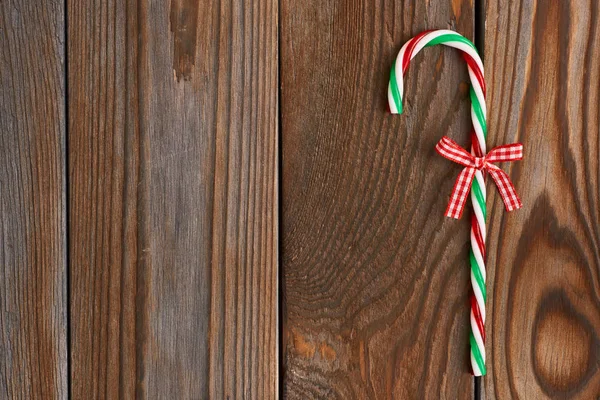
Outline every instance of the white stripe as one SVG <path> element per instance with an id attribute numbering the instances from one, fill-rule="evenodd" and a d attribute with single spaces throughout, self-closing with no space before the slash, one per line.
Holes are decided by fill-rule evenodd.
<path id="1" fill-rule="evenodd" d="M 485 100 L 481 86 L 480 87 L 479 82 L 476 77 L 476 76 L 470 67 L 468 67 L 468 70 L 471 82 L 477 98 L 478 99 L 482 109 L 484 117 L 485 116 L 487 115 L 487 110 Z"/>
<path id="2" fill-rule="evenodd" d="M 474 376 L 482 376 L 482 374 L 477 363 L 472 351 L 471 352 L 470 357 L 471 359 L 471 363 L 473 371 Z"/>
<path id="3" fill-rule="evenodd" d="M 482 237 L 484 244 L 486 241 L 487 234 L 486 229 L 486 223 L 485 218 L 473 190 L 471 190 L 471 199 L 473 207 L 474 212 L 478 223 L 479 224 Z M 487 195 L 486 190 L 485 182 L 481 171 L 476 171 L 475 178 L 479 185 L 484 202 L 485 203 Z"/>
<path id="4" fill-rule="evenodd" d="M 475 50 L 473 48 L 466 44 L 462 42 L 454 41 L 448 41 L 450 42 L 445 42 L 444 44 L 458 49 L 470 55 L 475 61 L 483 76 L 483 65 L 481 60 L 479 56 Z"/>
<path id="5" fill-rule="evenodd" d="M 456 48 L 470 55 L 475 61 L 478 67 L 481 71 L 484 77 L 484 69 L 482 61 L 475 49 L 468 45 L 462 42 L 456 41 L 448 41 L 441 44 Z M 424 37 L 414 50 L 411 58 L 431 41 L 437 37 L 449 34 L 462 36 L 463 38 L 465 37 L 454 31 L 448 30 L 436 30 L 424 36 Z"/>
<path id="6" fill-rule="evenodd" d="M 484 70 L 482 61 L 475 49 L 468 45 L 462 42 L 454 41 L 449 41 L 442 44 L 456 48 L 470 55 L 475 61 L 478 67 L 482 72 L 483 77 L 483 70 Z M 425 35 L 421 41 L 414 50 L 411 58 L 431 41 L 440 36 L 451 34 L 452 35 L 458 35 L 464 37 L 455 31 L 447 30 L 436 30 Z"/>
<path id="7" fill-rule="evenodd" d="M 473 210 L 477 220 L 477 222 L 480 226 L 480 228 L 484 242 L 485 243 L 486 236 L 485 231 L 485 219 L 483 215 L 483 212 L 480 207 L 478 202 L 477 201 L 473 190 L 471 190 L 471 199 L 473 207 Z"/>
<path id="8" fill-rule="evenodd" d="M 482 292 L 480 290 L 477 282 L 473 272 L 471 270 L 471 278 L 472 288 L 477 301 L 479 307 L 482 320 L 485 324 L 486 316 L 485 307 L 485 303 Z"/>
<path id="9" fill-rule="evenodd" d="M 404 44 L 398 54 L 395 64 L 395 72 L 398 89 L 399 94 L 402 102 L 404 97 L 403 88 L 403 79 L 402 62 L 404 55 L 405 51 L 412 39 Z"/>
<path id="10" fill-rule="evenodd" d="M 484 179 L 483 174 L 481 171 L 477 171 L 475 175 L 475 177 L 477 180 L 480 186 L 481 192 L 484 200 L 486 200 L 487 196 L 486 188 Z"/>
<path id="11" fill-rule="evenodd" d="M 450 41 L 443 44 L 451 45 L 449 43 L 457 44 L 462 47 L 451 46 L 461 50 L 469 54 L 475 61 L 479 68 L 482 72 L 482 77 L 484 69 L 482 61 L 476 50 L 469 46 L 461 42 Z M 448 34 L 455 34 L 464 37 L 464 36 L 455 31 L 449 30 L 436 30 L 435 33 L 441 32 L 437 37 Z"/>
<path id="12" fill-rule="evenodd" d="M 476 342 L 485 365 L 486 356 L 485 358 L 485 347 L 478 325 L 472 312 L 471 313 L 470 317 L 471 325 L 471 329 Z"/>
<path id="13" fill-rule="evenodd" d="M 425 35 L 419 42 L 415 47 L 411 56 L 411 60 L 415 57 L 417 53 L 421 51 L 427 44 L 436 38 L 443 35 L 449 31 L 441 30 L 436 30 Z M 445 44 L 447 43 L 442 43 Z"/>
<path id="14" fill-rule="evenodd" d="M 486 156 L 486 145 L 485 136 L 483 131 L 483 127 L 480 124 L 475 111 L 473 107 L 471 107 L 471 116 L 473 127 L 479 142 L 481 153 Z"/>
<path id="15" fill-rule="evenodd" d="M 471 230 L 471 245 L 474 256 L 479 266 L 484 266 L 485 264 L 480 250 L 473 230 Z M 485 268 L 479 268 L 481 274 L 485 282 L 486 278 L 486 272 Z"/>
<path id="16" fill-rule="evenodd" d="M 388 86 L 388 100 L 390 111 L 393 114 L 399 114 L 398 110 L 395 103 L 392 92 L 392 90 L 391 81 Z"/>

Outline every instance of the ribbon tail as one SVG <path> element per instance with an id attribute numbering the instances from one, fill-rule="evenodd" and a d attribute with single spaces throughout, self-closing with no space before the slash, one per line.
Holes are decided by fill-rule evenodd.
<path id="1" fill-rule="evenodd" d="M 460 219 L 464 210 L 465 204 L 469 193 L 476 169 L 468 167 L 462 170 L 457 179 L 452 192 L 445 214 L 448 218 Z"/>
<path id="2" fill-rule="evenodd" d="M 488 171 L 495 182 L 505 206 L 506 210 L 509 212 L 522 207 L 522 203 L 516 192 L 515 188 L 510 179 L 508 175 L 501 169 L 496 167 L 497 168 L 489 168 Z"/>
<path id="3" fill-rule="evenodd" d="M 514 143 L 512 144 L 504 145 L 493 148 L 486 156 L 487 161 L 492 163 L 501 162 L 517 161 L 523 159 L 523 145 L 520 143 Z"/>

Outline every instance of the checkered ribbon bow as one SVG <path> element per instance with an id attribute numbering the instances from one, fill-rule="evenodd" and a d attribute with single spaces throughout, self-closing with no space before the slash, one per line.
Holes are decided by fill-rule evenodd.
<path id="1" fill-rule="evenodd" d="M 486 155 L 482 157 L 477 157 L 471 154 L 462 148 L 454 141 L 445 135 L 436 146 L 436 150 L 440 155 L 465 167 L 457 178 L 445 215 L 452 218 L 458 219 L 461 217 L 471 185 L 477 170 L 488 172 L 495 182 L 505 205 L 507 211 L 521 208 L 522 204 L 508 175 L 497 166 L 491 163 L 500 162 L 515 161 L 523 159 L 523 145 L 520 143 L 516 143 L 495 147 Z"/>

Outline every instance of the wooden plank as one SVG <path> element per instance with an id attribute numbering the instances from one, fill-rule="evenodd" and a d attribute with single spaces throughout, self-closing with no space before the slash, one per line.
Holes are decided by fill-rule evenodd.
<path id="1" fill-rule="evenodd" d="M 138 50 L 138 20 L 136 3 L 99 1 L 69 1 L 67 5 L 68 15 L 69 159 L 69 202 L 71 342 L 71 367 L 72 395 L 73 399 L 135 398 L 138 357 L 140 334 L 136 329 L 136 323 L 145 310 L 136 308 L 137 286 L 145 277 L 138 261 L 142 255 L 139 250 L 142 217 L 140 203 L 141 194 L 138 188 L 140 171 L 140 151 L 139 96 L 137 64 Z"/>
<path id="2" fill-rule="evenodd" d="M 44 2 L 8 0 L 0 2 L 0 146 L 0 398 L 66 399 L 68 394 L 67 373 L 67 293 L 65 186 L 65 91 L 64 66 L 64 2 L 52 0 Z"/>
<path id="3" fill-rule="evenodd" d="M 403 42 L 425 29 L 451 28 L 473 38 L 473 5 L 471 1 L 387 2 L 312 0 L 297 2 L 286 0 L 281 2 L 282 160 L 282 204 L 283 220 L 282 261 L 285 281 L 284 362 L 284 392 L 288 399 L 327 398 L 356 399 L 373 398 L 472 398 L 473 390 L 468 361 L 469 220 L 453 221 L 442 216 L 458 170 L 434 153 L 434 145 L 446 133 L 466 146 L 470 132 L 468 74 L 458 51 L 438 46 L 425 51 L 414 60 L 407 76 L 406 105 L 404 116 L 391 116 L 385 109 L 390 66 Z"/>
<path id="4" fill-rule="evenodd" d="M 271 398 L 278 392 L 277 353 L 277 206 L 278 123 L 277 112 L 277 1 L 200 2 L 191 0 L 174 0 L 170 2 L 69 0 L 70 167 L 71 195 L 73 398 Z"/>
<path id="5" fill-rule="evenodd" d="M 520 141 L 525 145 L 524 161 L 506 166 L 524 203 L 524 209 L 510 214 L 504 212 L 497 192 L 490 187 L 491 216 L 489 264 L 493 267 L 489 275 L 488 333 L 489 375 L 485 380 L 486 399 L 596 398 L 600 392 L 600 307 L 598 298 L 600 289 L 600 188 L 599 173 L 600 33 L 599 6 L 597 1 L 549 2 L 489 0 L 487 5 L 486 62 L 489 82 L 488 111 L 492 145 Z"/>

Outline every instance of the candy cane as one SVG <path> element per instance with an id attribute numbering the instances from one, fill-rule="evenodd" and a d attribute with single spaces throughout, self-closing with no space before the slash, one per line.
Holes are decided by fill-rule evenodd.
<path id="1" fill-rule="evenodd" d="M 411 60 L 422 48 L 439 44 L 443 44 L 461 50 L 468 67 L 468 71 L 472 86 L 470 90 L 471 106 L 471 116 L 473 127 L 471 152 L 474 157 L 483 158 L 486 154 L 486 141 L 487 135 L 484 73 L 483 64 L 474 45 L 467 39 L 454 31 L 446 30 L 425 31 L 408 41 L 401 49 L 392 68 L 388 92 L 389 107 L 392 114 L 401 114 L 403 109 L 403 77 Z M 479 168 L 474 171 L 474 178 L 471 188 L 471 197 L 474 213 L 471 220 L 471 249 L 470 254 L 471 276 L 471 282 L 474 294 L 471 298 L 471 306 L 470 321 L 471 329 L 470 342 L 471 348 L 470 355 L 472 371 L 475 376 L 481 376 L 486 374 L 485 361 L 485 312 L 486 290 L 485 284 L 486 278 L 485 262 L 486 218 L 486 191 L 483 170 Z M 446 212 L 447 216 L 459 219 L 462 209 L 449 206 Z M 520 202 L 514 208 L 520 207 Z"/>

